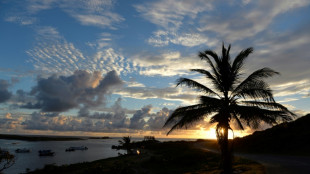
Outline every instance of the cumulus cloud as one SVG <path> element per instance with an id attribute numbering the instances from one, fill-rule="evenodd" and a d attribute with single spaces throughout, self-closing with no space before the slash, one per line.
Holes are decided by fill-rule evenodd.
<path id="1" fill-rule="evenodd" d="M 101 112 L 103 113 L 96 112 L 92 113 L 86 108 L 82 108 L 77 116 L 73 116 L 55 115 L 55 113 L 38 112 L 34 112 L 27 118 L 23 121 L 20 121 L 18 126 L 22 127 L 23 129 L 30 130 L 42 130 L 63 131 L 80 131 L 91 132 L 114 133 L 136 133 L 142 131 L 153 131 L 159 133 L 165 133 L 167 129 L 163 129 L 162 127 L 167 119 L 169 117 L 173 110 L 169 110 L 168 108 L 163 108 L 157 112 L 152 112 L 153 107 L 150 105 L 143 106 L 142 108 L 135 111 L 135 113 L 131 114 L 126 113 L 127 109 L 121 106 L 121 97 L 112 106 L 112 112 Z M 2 122 L 6 121 L 5 117 Z"/>
<path id="2" fill-rule="evenodd" d="M 8 91 L 8 89 L 10 85 L 10 83 L 6 80 L 0 79 L 0 103 L 1 103 L 5 102 L 11 98 L 12 94 L 12 93 Z"/>
<path id="3" fill-rule="evenodd" d="M 152 107 L 151 105 L 146 105 L 148 106 L 145 106 L 139 110 L 134 114 L 133 115 L 130 120 L 130 123 L 129 128 L 134 129 L 142 129 L 143 131 L 146 121 L 144 119 L 149 115 Z"/>
<path id="4" fill-rule="evenodd" d="M 81 108 L 78 114 L 78 116 L 82 118 L 93 119 L 99 119 L 103 121 L 102 123 L 101 121 L 102 126 L 107 130 L 111 130 L 112 131 L 113 129 L 126 128 L 129 120 L 127 117 L 126 113 L 127 109 L 123 108 L 121 105 L 121 98 L 118 98 L 117 100 L 111 108 L 112 112 L 105 112 L 99 113 L 101 112 L 95 112 L 91 114 L 88 108 L 87 107 Z"/>
<path id="5" fill-rule="evenodd" d="M 1 118 L 0 116 L 0 129 L 14 129 L 18 127 L 18 125 L 19 127 L 22 121 L 22 118 L 20 117 L 15 117 L 15 116 L 13 117 L 11 113 L 7 113 Z"/>
<path id="6" fill-rule="evenodd" d="M 152 114 L 147 122 L 148 127 L 146 127 L 150 130 L 154 131 L 158 131 L 163 129 L 163 126 L 169 116 L 172 114 L 173 110 L 169 110 L 169 109 L 165 107 L 163 108 L 155 114 Z"/>
<path id="7" fill-rule="evenodd" d="M 53 75 L 47 78 L 39 78 L 37 84 L 30 93 L 31 95 L 35 96 L 37 101 L 34 103 L 28 103 L 21 107 L 31 109 L 40 109 L 45 112 L 60 112 L 67 111 L 73 108 L 77 108 L 81 105 L 88 107 L 94 107 L 103 104 L 105 97 L 108 93 L 111 88 L 123 84 L 122 80 L 118 76 L 114 70 L 106 74 L 106 76 L 102 77 L 100 72 L 90 73 L 86 71 L 79 70 L 70 76 L 61 76 Z"/>

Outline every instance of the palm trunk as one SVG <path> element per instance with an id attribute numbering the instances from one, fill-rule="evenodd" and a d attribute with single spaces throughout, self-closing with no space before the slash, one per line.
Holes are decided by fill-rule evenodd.
<path id="1" fill-rule="evenodd" d="M 232 149 L 230 146 L 228 138 L 228 129 L 229 131 L 227 124 L 222 124 L 222 126 L 217 129 L 218 143 L 220 148 L 221 154 L 221 161 L 220 166 L 223 170 L 223 174 L 232 174 Z"/>
<path id="2" fill-rule="evenodd" d="M 221 150 L 222 154 L 221 153 L 222 160 L 221 158 L 222 162 L 222 166 L 224 170 L 223 173 L 226 174 L 232 174 L 232 155 L 231 150 L 229 146 L 228 135 L 228 127 L 225 127 L 224 130 L 224 132 Z"/>

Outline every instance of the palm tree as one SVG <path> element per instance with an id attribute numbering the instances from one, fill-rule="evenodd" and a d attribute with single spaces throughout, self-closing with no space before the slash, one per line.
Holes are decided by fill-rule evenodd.
<path id="1" fill-rule="evenodd" d="M 223 43 L 222 50 L 222 55 L 220 58 L 214 51 L 208 50 L 199 53 L 200 59 L 206 61 L 211 70 L 197 69 L 191 69 L 191 71 L 200 73 L 210 80 L 210 86 L 206 86 L 194 80 L 186 78 L 179 78 L 177 81 L 177 86 L 181 85 L 185 85 L 205 93 L 199 97 L 199 104 L 182 107 L 177 108 L 170 116 L 163 127 L 173 125 L 167 135 L 171 133 L 173 130 L 185 127 L 186 128 L 195 122 L 201 120 L 206 117 L 210 116 L 210 123 L 217 123 L 216 128 L 216 133 L 221 153 L 221 166 L 224 170 L 224 173 L 232 173 L 232 153 L 228 138 L 228 131 L 233 129 L 229 126 L 231 121 L 235 121 L 242 130 L 244 129 L 244 124 L 254 128 L 258 127 L 261 121 L 271 125 L 277 124 L 279 122 L 291 120 L 294 114 L 281 104 L 275 102 L 270 87 L 263 79 L 270 77 L 279 73 L 269 68 L 263 68 L 254 72 L 241 82 L 242 71 L 246 58 L 254 51 L 251 47 L 241 51 L 232 62 L 229 52 L 232 45 L 230 45 L 226 49 Z"/>
<path id="2" fill-rule="evenodd" d="M 130 154 L 131 152 L 131 137 L 129 136 L 126 137 L 126 136 L 121 139 L 123 140 L 119 140 L 119 144 L 123 147 L 121 148 L 125 148 L 127 150 L 127 154 Z"/>

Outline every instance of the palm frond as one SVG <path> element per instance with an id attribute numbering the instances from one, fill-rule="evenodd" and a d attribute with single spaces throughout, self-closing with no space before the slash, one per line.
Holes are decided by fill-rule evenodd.
<path id="1" fill-rule="evenodd" d="M 230 63 L 230 57 L 229 52 L 231 47 L 230 43 L 227 49 L 225 47 L 223 42 L 222 44 L 222 57 L 221 61 L 222 63 L 225 62 Z"/>
<path id="2" fill-rule="evenodd" d="M 221 91 L 222 87 L 220 83 L 216 77 L 217 76 L 212 75 L 210 72 L 202 69 L 193 69 L 189 70 L 192 71 L 200 73 L 204 75 L 209 79 L 211 80 L 214 86 L 219 91 Z"/>
<path id="3" fill-rule="evenodd" d="M 209 122 L 212 123 L 220 122 L 220 121 L 222 117 L 222 115 L 218 113 L 216 114 L 211 117 Z"/>
<path id="4" fill-rule="evenodd" d="M 200 83 L 190 79 L 186 78 L 179 78 L 177 81 L 177 86 L 185 84 L 187 86 L 191 88 L 194 88 L 200 91 L 202 91 L 208 94 L 213 95 L 218 95 L 218 94 L 209 88 L 201 84 Z"/>
<path id="5" fill-rule="evenodd" d="M 201 96 L 199 97 L 200 101 L 200 104 L 204 104 L 205 105 L 215 107 L 213 106 L 219 107 L 223 105 L 223 101 L 217 98 L 215 98 L 207 96 Z"/>
<path id="6" fill-rule="evenodd" d="M 231 98 L 239 97 L 246 98 L 248 97 L 253 99 L 256 100 L 262 99 L 266 101 L 270 101 L 274 102 L 274 97 L 273 99 L 272 91 L 269 87 L 269 85 L 265 82 L 260 80 L 256 80 L 256 81 L 249 82 L 244 85 L 240 86 L 239 86 L 238 90 L 233 91 Z"/>
<path id="7" fill-rule="evenodd" d="M 244 130 L 244 128 L 240 120 L 235 112 L 233 112 L 232 115 L 234 119 L 234 121 L 235 119 L 238 125 L 241 130 Z"/>
<path id="8" fill-rule="evenodd" d="M 200 56 L 201 60 L 206 60 L 209 65 L 210 66 L 215 77 L 218 82 L 220 81 L 220 78 L 219 69 L 217 68 L 220 63 L 220 61 L 216 53 L 210 50 L 206 50 L 204 53 L 202 52 L 199 53 L 199 58 Z M 215 66 L 211 60 L 208 55 L 210 55 L 215 60 L 216 66 Z"/>
<path id="9" fill-rule="evenodd" d="M 194 111 L 187 112 L 183 112 L 181 117 L 177 120 L 176 119 L 176 124 L 168 131 L 167 135 L 171 133 L 173 130 L 183 128 L 185 127 L 186 128 L 191 125 L 198 121 L 203 119 L 204 117 L 205 116 L 211 113 L 211 112 L 207 110 L 202 108 L 203 109 L 197 109 Z"/>
<path id="10" fill-rule="evenodd" d="M 234 95 L 238 93 L 243 89 L 256 83 L 254 82 L 256 81 L 261 81 L 263 77 L 264 78 L 271 77 L 274 75 L 279 74 L 279 73 L 269 68 L 263 68 L 254 72 L 250 75 L 242 82 L 233 90 L 232 95 Z"/>
<path id="11" fill-rule="evenodd" d="M 240 103 L 242 103 L 248 106 L 252 106 L 263 107 L 262 109 L 272 109 L 281 111 L 286 112 L 292 116 L 296 116 L 296 114 L 295 114 L 290 111 L 284 106 L 278 103 L 274 102 L 268 102 L 252 101 L 243 101 Z"/>
<path id="12" fill-rule="evenodd" d="M 264 109 L 254 106 L 243 106 L 233 105 L 235 106 L 231 106 L 231 108 L 235 114 L 236 113 L 239 117 L 240 119 L 246 121 L 248 125 L 254 128 L 257 128 L 259 124 L 260 121 L 264 121 L 266 123 L 271 125 L 276 124 L 281 121 L 291 121 L 292 119 L 289 113 L 282 111 L 275 111 Z"/>
<path id="13" fill-rule="evenodd" d="M 170 124 L 175 122 L 176 119 L 178 119 L 178 117 L 182 117 L 182 113 L 189 112 L 193 110 L 202 109 L 200 108 L 204 108 L 207 107 L 203 104 L 195 104 L 197 105 L 192 105 L 184 107 L 180 107 L 175 110 L 174 111 L 169 117 L 166 121 L 163 127 L 165 127 Z"/>
<path id="14" fill-rule="evenodd" d="M 207 60 L 208 62 L 212 60 L 209 59 L 208 55 L 211 56 L 216 63 L 217 64 L 221 63 L 220 62 L 220 59 L 216 53 L 214 51 L 210 50 L 206 50 L 202 53 L 201 51 L 199 56 L 202 60 L 203 58 L 207 58 L 210 60 Z"/>
<path id="15" fill-rule="evenodd" d="M 242 68 L 244 63 L 244 61 L 248 56 L 248 55 L 252 53 L 254 49 L 251 47 L 249 48 L 248 48 L 244 50 L 241 51 L 236 57 L 233 62 L 232 67 L 232 71 L 236 74 L 238 74 Z"/>
<path id="16" fill-rule="evenodd" d="M 175 129 L 184 128 L 182 127 L 188 128 L 186 127 L 204 118 L 204 116 L 206 116 L 212 113 L 217 111 L 218 107 L 212 106 L 211 105 L 197 104 L 198 105 L 193 105 L 176 109 L 170 116 L 165 123 L 164 126 L 165 127 L 171 124 L 175 124 L 174 125 L 167 134 L 168 135 L 169 134 Z"/>

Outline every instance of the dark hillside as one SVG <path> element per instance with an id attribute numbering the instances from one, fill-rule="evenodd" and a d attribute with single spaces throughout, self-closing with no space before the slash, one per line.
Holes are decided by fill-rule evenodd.
<path id="1" fill-rule="evenodd" d="M 294 121 L 280 124 L 271 128 L 267 129 L 263 131 L 256 131 L 251 135 L 240 138 L 236 138 L 234 141 L 234 147 L 235 151 L 240 152 L 263 153 L 287 154 L 298 155 L 310 155 L 310 113 Z"/>

